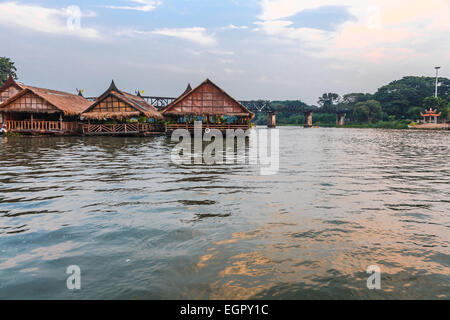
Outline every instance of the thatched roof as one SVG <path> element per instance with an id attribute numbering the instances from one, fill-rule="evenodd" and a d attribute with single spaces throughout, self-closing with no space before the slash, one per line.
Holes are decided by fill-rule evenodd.
<path id="1" fill-rule="evenodd" d="M 53 90 L 35 87 L 31 86 L 21 85 L 23 90 L 19 92 L 15 95 L 6 100 L 0 107 L 1 108 L 6 108 L 10 104 L 24 95 L 30 92 L 46 101 L 51 105 L 63 113 L 63 114 L 68 116 L 73 115 L 79 115 L 89 106 L 91 102 L 78 95 L 68 93 L 60 91 Z M 30 112 L 29 110 L 25 112 Z"/>
<path id="2" fill-rule="evenodd" d="M 118 89 L 112 80 L 110 87 L 93 103 L 82 113 L 82 118 L 93 119 L 118 119 L 143 115 L 150 118 L 159 119 L 163 119 L 163 117 L 157 109 L 145 100 L 139 95 L 138 96 L 122 91 Z M 93 109 L 105 99 L 110 96 L 115 97 L 121 101 L 132 107 L 136 111 L 106 112 L 92 112 Z"/>
<path id="3" fill-rule="evenodd" d="M 181 96 L 171 103 L 160 112 L 164 115 L 175 115 L 179 116 L 186 115 L 226 115 L 239 116 L 253 118 L 254 114 L 250 111 L 238 101 L 232 97 L 226 92 L 210 80 L 207 79 L 195 88 L 191 89 L 190 84 Z M 208 100 L 210 95 L 215 95 L 221 97 L 219 100 Z"/>

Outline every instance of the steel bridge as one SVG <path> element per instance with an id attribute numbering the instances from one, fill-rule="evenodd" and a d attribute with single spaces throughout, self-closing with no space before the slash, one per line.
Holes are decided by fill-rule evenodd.
<path id="1" fill-rule="evenodd" d="M 266 100 L 253 100 L 249 101 L 238 101 L 250 111 L 254 113 L 263 113 L 267 114 L 267 127 L 276 127 L 276 113 L 295 113 L 304 114 L 305 121 L 304 124 L 305 127 L 312 127 L 312 117 L 314 113 L 330 113 L 330 112 L 317 107 L 309 106 L 300 106 L 296 105 L 286 106 L 273 106 L 272 101 Z M 144 96 L 140 96 L 145 100 L 159 110 L 162 110 L 178 98 L 172 97 Z M 350 110 L 342 109 L 333 111 L 336 115 L 336 125 L 340 126 L 344 125 L 345 118 L 346 114 L 350 112 Z M 94 102 L 97 98 L 88 97 L 87 99 Z"/>

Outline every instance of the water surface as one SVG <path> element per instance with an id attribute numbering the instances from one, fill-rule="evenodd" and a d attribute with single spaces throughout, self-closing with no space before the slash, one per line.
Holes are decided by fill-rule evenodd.
<path id="1" fill-rule="evenodd" d="M 449 132 L 357 129 L 280 128 L 280 172 L 271 176 L 261 176 L 258 167 L 249 164 L 178 166 L 170 162 L 171 144 L 166 137 L 135 138 L 105 137 L 0 137 L 0 299 L 7 299 L 363 299 L 439 299 L 449 299 L 450 243 L 450 149 Z M 72 292 L 66 288 L 66 268 L 71 265 L 79 265 L 82 273 L 81 290 Z M 380 266 L 382 273 L 382 290 L 368 290 L 366 268 L 371 265 Z"/>

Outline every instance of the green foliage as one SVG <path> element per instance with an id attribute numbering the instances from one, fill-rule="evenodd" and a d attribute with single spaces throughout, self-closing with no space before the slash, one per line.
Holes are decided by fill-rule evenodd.
<path id="1" fill-rule="evenodd" d="M 423 107 L 412 107 L 408 109 L 407 113 L 407 117 L 410 119 L 420 119 L 421 117 L 421 112 L 425 111 Z"/>
<path id="2" fill-rule="evenodd" d="M 423 106 L 428 109 L 439 109 L 445 106 L 446 105 L 445 100 L 440 97 L 430 96 L 431 97 L 426 97 L 423 101 Z"/>
<path id="3" fill-rule="evenodd" d="M 313 125 L 324 126 L 335 126 L 336 124 L 336 114 L 332 113 L 318 113 L 313 115 Z"/>
<path id="4" fill-rule="evenodd" d="M 408 76 L 410 77 L 405 77 L 400 80 L 394 81 L 378 89 L 374 96 L 375 100 L 380 102 L 384 111 L 389 115 L 394 115 L 398 118 L 404 117 L 408 114 L 408 110 L 413 106 L 418 106 L 422 105 L 425 98 L 431 96 L 435 90 L 435 78 L 431 77 L 420 77 Z M 448 97 L 450 94 L 450 80 L 445 78 L 440 78 L 439 81 L 441 85 L 438 89 L 438 96 L 443 97 Z"/>
<path id="5" fill-rule="evenodd" d="M 137 121 L 140 123 L 146 123 L 148 120 L 148 118 L 144 116 L 139 116 L 141 117 L 138 117 Z"/>
<path id="6" fill-rule="evenodd" d="M 358 102 L 355 106 L 353 113 L 353 117 L 359 121 L 361 122 L 366 121 L 370 124 L 374 120 L 380 119 L 381 118 L 383 113 L 381 105 L 378 101 L 374 100 L 367 100 L 369 101 L 362 102 Z"/>
<path id="7" fill-rule="evenodd" d="M 318 99 L 318 103 L 324 112 L 335 112 L 337 108 L 337 105 L 341 102 L 341 98 L 338 94 L 334 93 L 325 93 Z"/>
<path id="8" fill-rule="evenodd" d="M 393 129 L 407 129 L 409 124 L 412 123 L 408 120 L 395 120 L 391 121 L 379 121 L 375 123 L 369 124 L 368 123 L 362 124 L 358 124 L 354 123 L 350 124 L 346 124 L 345 127 L 350 128 L 372 128 Z"/>
<path id="9" fill-rule="evenodd" d="M 0 57 L 0 86 L 1 86 L 5 83 L 9 76 L 11 74 L 14 79 L 17 79 L 16 68 L 13 61 L 6 57 Z"/>

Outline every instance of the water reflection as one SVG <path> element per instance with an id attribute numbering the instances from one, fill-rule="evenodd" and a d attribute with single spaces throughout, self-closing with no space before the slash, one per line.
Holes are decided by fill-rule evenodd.
<path id="1" fill-rule="evenodd" d="M 171 141 L 165 137 L 129 138 L 8 137 L 0 139 L 0 281 L 0 298 L 131 298 L 185 298 L 189 299 L 210 298 L 273 298 L 277 299 L 326 298 L 449 298 L 449 221 L 450 170 L 448 165 L 450 135 L 446 132 L 425 132 L 386 130 L 281 128 L 280 172 L 273 176 L 261 176 L 258 169 L 249 164 L 177 166 L 170 161 Z M 65 268 L 72 264 L 80 265 L 83 276 L 83 290 L 75 294 L 67 291 Z M 375 264 L 381 267 L 382 273 L 382 291 L 369 291 L 366 287 L 366 267 Z"/>

